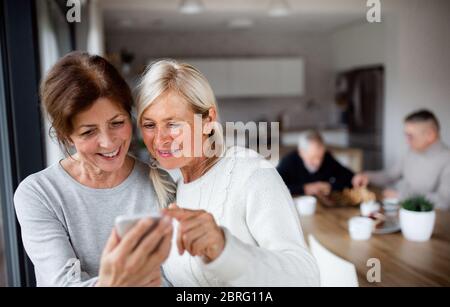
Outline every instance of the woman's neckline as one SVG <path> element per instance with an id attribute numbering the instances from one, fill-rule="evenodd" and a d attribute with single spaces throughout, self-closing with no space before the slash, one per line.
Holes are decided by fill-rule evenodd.
<path id="1" fill-rule="evenodd" d="M 188 187 L 195 186 L 201 183 L 213 174 L 220 164 L 222 164 L 224 160 L 224 158 L 226 158 L 229 151 L 232 147 L 228 147 L 224 152 L 222 156 L 218 158 L 218 159 L 213 166 L 208 169 L 204 174 L 197 178 L 187 183 L 184 182 L 184 178 L 182 175 L 179 181 L 178 185 L 183 185 L 184 187 Z"/>
<path id="2" fill-rule="evenodd" d="M 88 186 L 80 182 L 76 179 L 63 167 L 61 163 L 64 159 L 58 160 L 58 169 L 62 172 L 64 177 L 68 180 L 75 184 L 79 187 L 87 191 L 100 193 L 105 192 L 112 192 L 117 190 L 121 190 L 130 184 L 133 180 L 136 175 L 137 169 L 137 164 L 138 164 L 137 160 L 130 156 L 127 156 L 133 161 L 133 165 L 130 172 L 127 177 L 115 186 L 106 188 L 96 188 Z"/>

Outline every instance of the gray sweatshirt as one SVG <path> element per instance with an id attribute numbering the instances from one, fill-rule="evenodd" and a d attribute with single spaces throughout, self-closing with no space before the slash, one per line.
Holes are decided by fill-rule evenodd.
<path id="1" fill-rule="evenodd" d="M 408 151 L 404 158 L 391 168 L 377 172 L 367 172 L 371 183 L 385 187 L 393 185 L 400 194 L 401 199 L 416 195 L 423 195 L 435 204 L 436 208 L 447 210 L 450 208 L 450 150 L 440 140 L 432 145 L 424 152 L 420 152 Z"/>
<path id="2" fill-rule="evenodd" d="M 13 197 L 17 216 L 21 226 L 23 244 L 28 255 L 34 264 L 37 282 L 37 286 L 90 286 L 95 284 L 99 270 L 101 254 L 114 225 L 114 221 L 117 216 L 123 214 L 136 214 L 154 212 L 158 211 L 158 204 L 155 192 L 148 176 L 149 170 L 147 165 L 136 160 L 134 167 L 130 175 L 120 184 L 114 188 L 102 189 L 90 188 L 79 183 L 66 172 L 59 163 L 53 165 L 39 172 L 29 176 L 21 182 Z"/>

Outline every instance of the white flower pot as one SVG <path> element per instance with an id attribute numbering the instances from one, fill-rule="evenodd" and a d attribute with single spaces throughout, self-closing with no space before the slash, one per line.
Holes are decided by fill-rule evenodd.
<path id="1" fill-rule="evenodd" d="M 433 232 L 435 221 L 435 211 L 423 212 L 419 212 L 411 211 L 401 208 L 400 211 L 399 218 L 401 230 L 404 236 L 408 240 L 421 242 L 429 240 Z"/>

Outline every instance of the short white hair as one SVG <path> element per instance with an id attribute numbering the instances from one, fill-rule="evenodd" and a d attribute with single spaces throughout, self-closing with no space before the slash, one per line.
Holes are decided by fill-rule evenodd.
<path id="1" fill-rule="evenodd" d="M 321 135 L 318 131 L 314 130 L 308 130 L 306 131 L 301 133 L 301 134 L 298 141 L 298 149 L 301 150 L 307 150 L 311 142 L 315 142 L 319 144 L 324 145 L 324 143 L 323 139 Z"/>

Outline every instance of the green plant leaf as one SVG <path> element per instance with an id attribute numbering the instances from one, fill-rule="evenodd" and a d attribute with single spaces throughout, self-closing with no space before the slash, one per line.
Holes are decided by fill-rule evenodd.
<path id="1" fill-rule="evenodd" d="M 401 205 L 405 210 L 413 211 L 418 212 L 428 212 L 433 210 L 434 205 L 428 200 L 423 196 L 414 196 L 403 201 Z"/>

